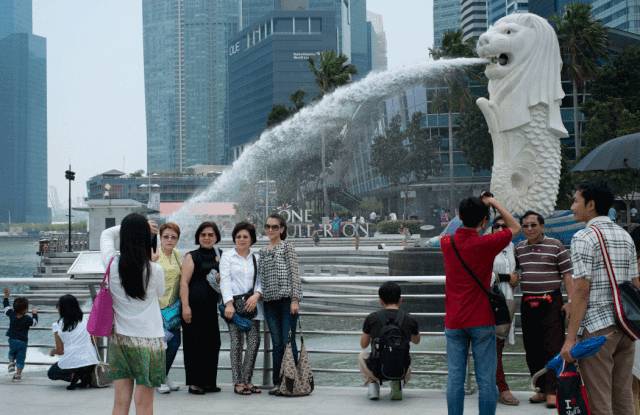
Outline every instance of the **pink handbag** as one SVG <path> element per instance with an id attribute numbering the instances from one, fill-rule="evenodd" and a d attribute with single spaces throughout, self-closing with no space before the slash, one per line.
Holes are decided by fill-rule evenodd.
<path id="1" fill-rule="evenodd" d="M 113 330 L 113 321 L 114 317 L 113 306 L 113 301 L 109 289 L 109 284 L 110 268 L 114 258 L 112 257 L 106 269 L 102 283 L 100 285 L 101 287 L 93 302 L 87 325 L 88 332 L 93 336 L 102 337 L 106 337 L 111 335 Z"/>

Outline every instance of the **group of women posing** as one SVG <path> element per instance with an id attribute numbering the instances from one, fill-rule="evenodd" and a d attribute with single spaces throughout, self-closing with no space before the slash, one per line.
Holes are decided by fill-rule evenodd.
<path id="1" fill-rule="evenodd" d="M 274 214 L 266 218 L 265 231 L 270 243 L 256 254 L 251 253 L 251 247 L 257 239 L 255 226 L 247 222 L 237 223 L 232 232 L 234 247 L 223 252 L 216 245 L 222 237 L 215 222 L 202 222 L 195 232 L 195 242 L 198 248 L 181 256 L 176 247 L 180 237 L 180 229 L 176 223 L 166 223 L 158 228 L 139 214 L 131 214 L 124 218 L 121 225 L 105 230 L 101 237 L 101 250 L 105 267 L 111 262 L 110 289 L 114 304 L 115 328 L 110 342 L 108 357 L 115 388 L 114 414 L 127 414 L 133 396 L 138 414 L 152 413 L 154 387 L 164 394 L 178 388 L 166 378 L 182 341 L 188 392 L 197 395 L 220 391 L 217 381 L 218 357 L 221 343 L 218 319 L 218 302 L 224 303 L 224 317 L 229 326 L 231 367 L 235 393 L 247 395 L 261 391 L 252 384 L 252 375 L 260 342 L 260 320 L 266 319 L 273 345 L 273 384 L 278 385 L 283 354 L 291 331 L 294 335 L 302 291 L 295 248 L 286 242 L 287 224 L 281 216 Z M 181 305 L 181 324 L 168 331 L 164 328 L 160 310 L 175 305 L 179 298 Z M 232 320 L 236 311 L 254 315 L 250 327 L 240 327 Z M 153 233 L 158 233 L 161 248 L 156 252 L 151 242 Z M 243 298 L 244 310 L 235 310 L 234 303 L 239 296 Z M 247 345 L 243 356 L 244 339 Z M 269 393 L 275 394 L 276 388 Z"/>

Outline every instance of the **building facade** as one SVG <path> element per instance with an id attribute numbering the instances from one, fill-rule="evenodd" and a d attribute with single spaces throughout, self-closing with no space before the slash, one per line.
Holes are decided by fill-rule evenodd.
<path id="1" fill-rule="evenodd" d="M 461 17 L 461 5 L 460 0 L 433 0 L 434 37 L 433 47 L 438 48 L 442 46 L 442 39 L 445 33 L 451 31 L 456 31 L 460 29 Z"/>
<path id="2" fill-rule="evenodd" d="M 257 139 L 266 126 L 267 117 L 275 104 L 290 105 L 289 96 L 298 89 L 304 90 L 308 100 L 320 94 L 308 65 L 308 57 L 317 58 L 322 51 L 334 49 L 337 41 L 335 19 L 335 13 L 324 11 L 277 11 L 264 16 L 263 20 L 243 30 L 232 41 L 229 48 L 229 140 L 232 160 L 236 159 L 247 144 Z"/>
<path id="3" fill-rule="evenodd" d="M 109 199 L 129 199 L 144 203 L 153 202 L 155 198 L 159 202 L 184 202 L 197 193 L 209 187 L 222 172 L 221 166 L 207 166 L 203 170 L 188 168 L 184 174 L 163 175 L 153 174 L 149 176 L 133 176 L 117 170 L 111 170 L 92 177 L 86 183 L 88 200 Z"/>
<path id="4" fill-rule="evenodd" d="M 384 30 L 383 18 L 382 15 L 367 11 L 367 20 L 369 24 L 369 39 L 370 49 L 369 53 L 371 60 L 371 69 L 374 71 L 382 71 L 386 70 L 388 65 L 387 52 L 387 43 L 386 34 Z"/>
<path id="5" fill-rule="evenodd" d="M 238 31 L 240 7 L 239 0 L 193 0 L 187 1 L 143 0 L 143 22 L 146 114 L 147 136 L 147 170 L 151 172 L 183 172 L 186 166 L 197 164 L 223 164 L 226 160 L 227 147 L 226 138 L 227 84 L 227 47 L 230 37 Z"/>
<path id="6" fill-rule="evenodd" d="M 32 0 L 0 0 L 0 178 L 0 222 L 27 223 L 49 223 L 50 214 L 47 204 L 47 94 L 46 71 L 46 39 L 32 34 Z"/>
<path id="7" fill-rule="evenodd" d="M 521 13 L 528 12 L 528 0 L 487 0 L 487 17 L 489 26 L 494 24 L 499 19 L 509 14 L 516 13 Z"/>
<path id="8" fill-rule="evenodd" d="M 487 4 L 486 0 L 478 1 L 480 0 L 461 0 L 461 27 L 463 35 L 463 40 L 476 39 L 487 30 Z"/>

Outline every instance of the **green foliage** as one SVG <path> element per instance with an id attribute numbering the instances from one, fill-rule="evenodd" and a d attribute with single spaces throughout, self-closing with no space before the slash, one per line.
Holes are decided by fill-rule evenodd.
<path id="1" fill-rule="evenodd" d="M 399 230 L 401 226 L 408 227 L 411 233 L 414 234 L 418 234 L 423 223 L 422 221 L 410 220 L 399 220 L 397 221 L 381 221 L 377 223 L 377 231 L 383 234 L 399 234 Z"/>
<path id="2" fill-rule="evenodd" d="M 381 213 L 384 207 L 382 201 L 376 198 L 372 197 L 366 197 L 362 199 L 359 205 L 359 210 L 365 214 L 372 212 Z"/>
<path id="3" fill-rule="evenodd" d="M 620 100 L 621 106 L 631 112 L 636 112 L 640 110 L 640 100 L 638 99 L 640 95 L 640 47 L 636 46 L 630 46 L 625 48 L 621 54 L 616 56 L 614 59 L 604 66 L 590 86 L 593 100 L 600 102 L 607 101 L 614 99 Z M 589 108 L 587 108 L 587 114 L 589 114 Z"/>
<path id="4" fill-rule="evenodd" d="M 139 169 L 130 174 L 131 177 L 142 177 L 145 171 L 143 169 Z"/>
<path id="5" fill-rule="evenodd" d="M 463 34 L 461 29 L 456 31 L 448 31 L 444 33 L 442 41 L 442 46 L 438 48 L 429 48 L 429 53 L 433 59 L 465 57 L 476 57 L 474 41 L 470 39 L 463 41 Z"/>
<path id="6" fill-rule="evenodd" d="M 292 114 L 289 108 L 284 105 L 280 104 L 275 104 L 272 108 L 271 112 L 269 114 L 267 120 L 267 127 L 272 127 L 277 125 L 289 118 Z"/>
<path id="7" fill-rule="evenodd" d="M 352 75 L 357 74 L 357 68 L 353 65 L 347 63 L 349 58 L 342 54 L 338 55 L 334 50 L 320 52 L 320 59 L 317 65 L 313 57 L 309 57 L 308 62 L 309 67 L 315 78 L 316 83 L 319 88 L 321 96 L 331 92 L 340 86 L 348 84 L 351 80 Z"/>
<path id="8" fill-rule="evenodd" d="M 484 117 L 478 106 L 474 105 L 470 104 L 465 106 L 464 110 L 460 112 L 458 119 L 458 129 L 456 135 L 460 147 L 464 154 L 466 159 L 470 166 L 477 170 L 487 169 L 491 169 L 493 162 L 493 149 L 492 140 Z"/>

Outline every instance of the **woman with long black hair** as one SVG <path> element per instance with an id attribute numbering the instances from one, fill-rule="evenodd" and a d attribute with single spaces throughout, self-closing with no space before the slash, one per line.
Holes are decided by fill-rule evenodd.
<path id="1" fill-rule="evenodd" d="M 48 352 L 52 356 L 57 355 L 61 356 L 57 363 L 51 366 L 47 373 L 50 380 L 61 380 L 71 383 L 67 386 L 67 390 L 74 390 L 78 384 L 82 388 L 90 386 L 91 376 L 94 366 L 98 363 L 96 351 L 86 327 L 86 322 L 83 318 L 83 313 L 77 299 L 73 295 L 67 294 L 60 297 L 56 307 L 60 316 L 59 320 L 53 323 L 52 328 L 54 337 L 55 347 Z"/>
<path id="2" fill-rule="evenodd" d="M 213 270 L 219 273 L 219 266 L 221 251 L 215 246 L 220 240 L 220 232 L 215 222 L 202 222 L 195 232 L 195 243 L 200 247 L 186 254 L 183 260 L 180 285 L 180 295 L 182 307 L 183 349 L 184 362 L 188 392 L 194 394 L 201 395 L 207 392 L 217 392 L 221 390 L 217 385 L 218 360 L 221 342 L 219 328 L 217 306 L 219 295 L 210 285 L 207 280 L 207 275 Z"/>
<path id="3" fill-rule="evenodd" d="M 110 367 L 110 375 L 114 382 L 114 415 L 128 414 L 132 396 L 135 400 L 136 414 L 153 414 L 153 388 L 160 386 L 165 380 L 165 349 L 163 325 L 158 298 L 164 294 L 164 275 L 161 265 L 151 262 L 152 254 L 152 245 L 151 226 L 155 230 L 156 225 L 146 220 L 142 215 L 134 213 L 128 215 L 122 220 L 121 225 L 107 229 L 102 232 L 100 243 L 101 252 L 105 266 L 110 266 L 109 286 L 113 302 L 115 328 L 109 343 L 108 360 Z M 119 246 L 120 253 L 116 254 Z"/>

